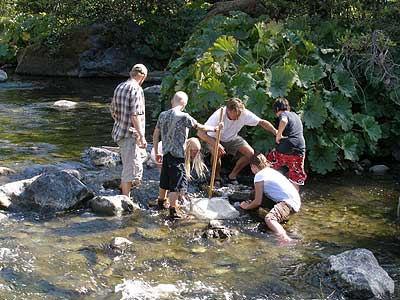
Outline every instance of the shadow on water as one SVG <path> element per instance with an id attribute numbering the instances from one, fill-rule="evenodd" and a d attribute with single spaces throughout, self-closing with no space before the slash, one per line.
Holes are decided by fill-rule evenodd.
<path id="1" fill-rule="evenodd" d="M 381 177 L 363 176 L 344 173 L 324 177 L 310 176 L 302 196 L 303 204 L 300 212 L 292 217 L 285 226 L 289 233 L 300 240 L 296 245 L 280 246 L 275 237 L 258 222 L 247 219 L 226 223 L 227 227 L 239 230 L 239 235 L 223 240 L 209 240 L 201 237 L 201 233 L 207 225 L 206 221 L 168 223 L 165 219 L 167 212 L 154 212 L 142 211 L 138 214 L 118 217 L 103 217 L 84 212 L 71 213 L 46 218 L 33 214 L 9 214 L 0 227 L 0 299 L 141 299 L 224 299 L 340 299 L 330 287 L 324 285 L 320 272 L 320 264 L 333 254 L 361 247 L 370 249 L 383 267 L 395 281 L 395 299 L 400 297 L 400 225 L 395 223 L 397 202 L 400 190 L 398 177 L 390 175 Z M 80 160 L 81 153 L 90 146 L 113 145 L 110 134 L 112 123 L 108 110 L 108 105 L 115 86 L 124 79 L 100 79 L 32 78 L 11 76 L 11 82 L 17 83 L 6 88 L 0 85 L 0 159 L 3 165 L 14 167 L 36 163 L 54 164 L 66 160 Z M 133 242 L 128 251 L 118 255 L 110 255 L 104 248 L 113 237 L 126 237 Z M 60 98 L 78 102 L 75 110 L 56 110 L 51 104 Z M 157 109 L 158 101 L 148 100 L 148 115 Z M 149 122 L 148 135 L 154 123 Z"/>

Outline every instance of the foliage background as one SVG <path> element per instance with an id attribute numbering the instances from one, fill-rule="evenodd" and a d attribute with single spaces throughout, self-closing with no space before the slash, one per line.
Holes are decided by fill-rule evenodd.
<path id="1" fill-rule="evenodd" d="M 388 156 L 393 146 L 400 141 L 399 87 L 400 37 L 400 1 L 396 0 L 280 0 L 260 0 L 267 8 L 268 16 L 253 18 L 237 12 L 225 17 L 205 18 L 208 8 L 216 1 L 160 0 L 139 1 L 130 0 L 3 0 L 0 9 L 0 64 L 15 63 L 18 52 L 26 46 L 37 43 L 46 44 L 53 53 L 63 46 L 60 41 L 74 29 L 99 23 L 106 24 L 115 46 L 135 47 L 142 56 L 161 61 L 160 68 L 168 67 L 172 74 L 163 81 L 162 91 L 164 101 L 170 98 L 174 91 L 181 89 L 189 92 L 191 96 L 189 111 L 203 121 L 230 96 L 237 96 L 245 100 L 249 108 L 268 120 L 273 120 L 271 105 L 276 97 L 285 95 L 303 119 L 308 150 L 307 155 L 309 169 L 322 174 L 336 169 L 347 168 L 352 162 L 365 158 Z M 266 151 L 273 147 L 273 137 L 257 129 L 245 132 L 250 142 L 259 150 Z"/>

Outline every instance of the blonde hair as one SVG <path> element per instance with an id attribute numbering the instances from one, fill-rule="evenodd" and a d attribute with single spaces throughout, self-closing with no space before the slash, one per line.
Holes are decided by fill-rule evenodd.
<path id="1" fill-rule="evenodd" d="M 207 175 L 205 174 L 208 170 L 203 160 L 203 156 L 201 152 L 201 145 L 199 139 L 193 137 L 188 139 L 186 143 L 185 156 L 185 168 L 187 179 L 190 180 L 192 179 L 191 172 L 193 170 L 195 171 L 198 177 L 203 178 Z M 191 155 L 190 151 L 193 150 L 198 150 L 198 151 L 195 157 L 193 158 L 192 167 L 191 166 Z"/>

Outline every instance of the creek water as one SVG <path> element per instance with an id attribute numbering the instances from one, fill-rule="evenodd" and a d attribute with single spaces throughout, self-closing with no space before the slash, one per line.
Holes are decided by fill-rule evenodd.
<path id="1" fill-rule="evenodd" d="M 166 222 L 163 214 L 146 211 L 120 217 L 101 217 L 84 210 L 45 218 L 34 213 L 5 213 L 8 217 L 0 223 L 0 299 L 261 299 L 338 299 L 337 292 L 324 283 L 325 278 L 320 264 L 333 254 L 360 247 L 370 249 L 383 267 L 395 281 L 395 299 L 400 299 L 400 225 L 394 223 L 400 187 L 397 173 L 378 177 L 367 174 L 362 176 L 346 173 L 323 177 L 311 175 L 302 194 L 303 205 L 300 212 L 291 218 L 285 228 L 300 241 L 293 245 L 282 245 L 258 222 L 248 219 L 227 223 L 239 231 L 239 235 L 223 241 L 201 239 L 198 233 L 207 223 L 192 221 L 170 224 Z M 0 83 L 0 165 L 10 167 L 18 171 L 32 164 L 50 164 L 62 161 L 79 161 L 84 150 L 90 146 L 107 145 L 115 146 L 110 137 L 112 122 L 107 108 L 114 88 L 122 79 L 83 79 L 23 77 L 12 75 L 8 83 Z M 105 246 L 112 238 L 118 236 L 127 238 L 134 243 L 129 251 L 119 256 L 107 250 Z M 51 105 L 62 98 L 80 103 L 74 110 L 57 110 Z M 157 100 L 147 99 L 148 120 L 158 107 Z M 0 183 L 9 181 L 3 176 Z M 147 133 L 152 131 L 150 121 Z"/>

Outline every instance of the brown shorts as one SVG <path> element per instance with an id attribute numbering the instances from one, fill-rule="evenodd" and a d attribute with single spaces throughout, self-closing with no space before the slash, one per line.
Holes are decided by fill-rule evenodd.
<path id="1" fill-rule="evenodd" d="M 285 202 L 283 201 L 274 205 L 274 206 L 265 217 L 265 220 L 269 219 L 270 220 L 274 220 L 278 222 L 279 223 L 289 220 L 289 214 L 290 216 L 293 212 L 292 208 Z"/>

